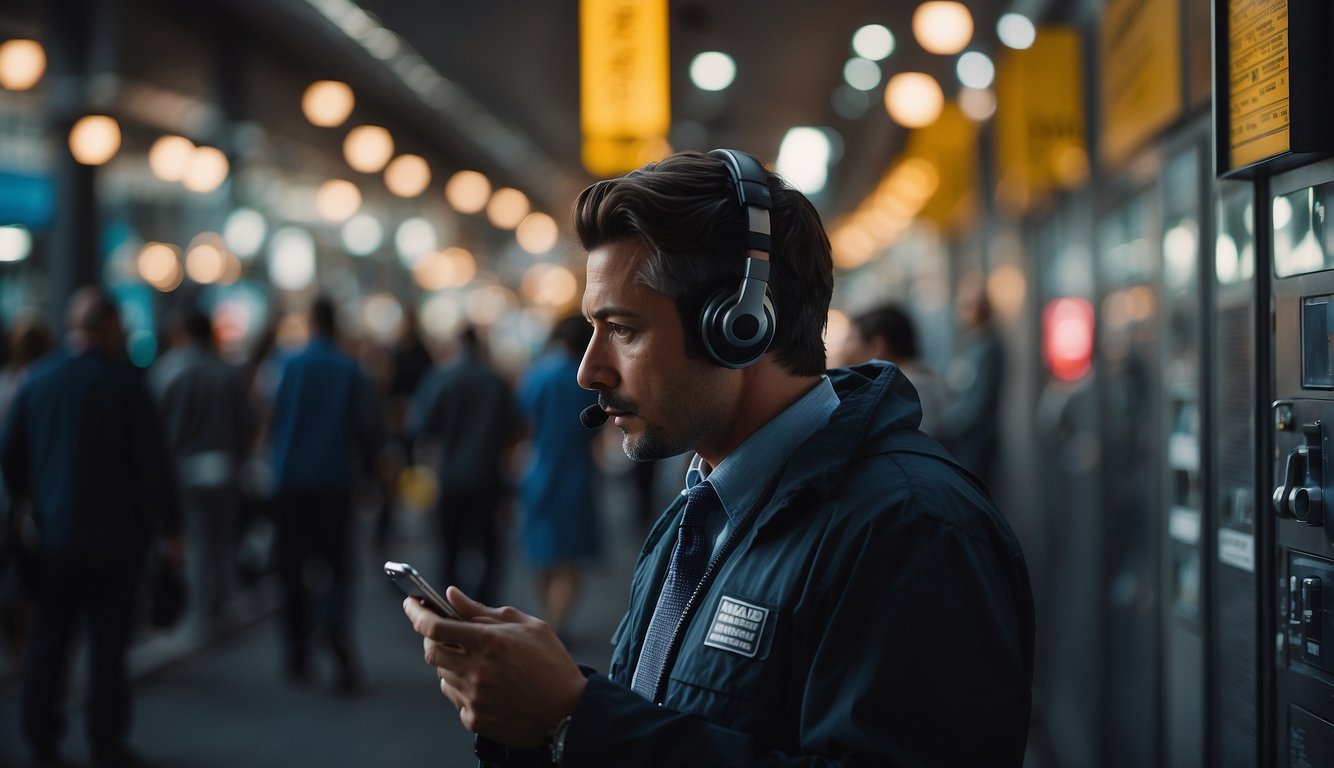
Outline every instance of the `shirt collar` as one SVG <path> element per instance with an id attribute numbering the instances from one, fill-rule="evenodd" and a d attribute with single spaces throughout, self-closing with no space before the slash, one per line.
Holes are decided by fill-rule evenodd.
<path id="1" fill-rule="evenodd" d="M 818 383 L 797 401 L 750 436 L 717 466 L 711 470 L 698 454 L 693 457 L 686 475 L 686 483 L 682 493 L 706 479 L 710 481 L 717 493 L 731 525 L 737 525 L 741 517 L 758 499 L 764 488 L 764 481 L 774 474 L 799 445 L 826 424 L 840 402 L 828 377 L 823 375 Z"/>

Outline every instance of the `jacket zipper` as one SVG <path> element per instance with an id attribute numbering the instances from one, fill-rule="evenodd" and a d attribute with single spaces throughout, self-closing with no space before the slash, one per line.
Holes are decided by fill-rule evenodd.
<path id="1" fill-rule="evenodd" d="M 755 517 L 757 511 L 765 506 L 770 500 L 776 488 L 777 482 L 783 473 L 785 466 L 771 478 L 764 491 L 740 522 L 731 532 L 716 555 L 711 559 L 699 582 L 685 605 L 674 629 L 663 668 L 663 673 L 657 684 L 654 696 L 654 704 L 662 706 L 666 688 L 666 683 L 680 649 L 683 631 L 700 596 L 707 590 L 712 577 L 720 563 L 724 561 L 740 536 L 748 530 Z"/>

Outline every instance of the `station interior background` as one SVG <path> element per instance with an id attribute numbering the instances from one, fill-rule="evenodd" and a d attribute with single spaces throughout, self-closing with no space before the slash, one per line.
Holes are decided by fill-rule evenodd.
<path id="1" fill-rule="evenodd" d="M 1287 729 L 1289 650 L 1277 616 L 1293 609 L 1268 586 L 1285 579 L 1269 502 L 1275 448 L 1266 436 L 1274 385 L 1268 316 L 1271 261 L 1286 277 L 1330 267 L 1321 193 L 1289 180 L 1271 206 L 1268 177 L 1291 170 L 1324 181 L 1323 147 L 1291 147 L 1281 167 L 1227 155 L 1223 19 L 1250 12 L 1320 21 L 1309 33 L 1327 41 L 1334 30 L 1318 3 L 1227 0 L 968 0 L 964 3 L 608 0 L 461 3 L 355 0 L 9 0 L 0 5 L 0 322 L 35 313 L 59 329 L 63 302 L 77 284 L 102 283 L 123 305 L 130 359 L 147 368 L 159 354 L 161 321 L 170 308 L 195 301 L 213 314 L 223 354 L 244 365 L 267 337 L 284 346 L 305 338 L 301 314 L 318 291 L 335 297 L 347 335 L 365 348 L 391 343 L 410 312 L 442 357 L 465 322 L 483 328 L 497 364 L 516 377 L 541 349 L 556 318 L 579 309 L 584 257 L 569 226 L 573 200 L 586 185 L 677 150 L 735 147 L 758 155 L 811 197 L 831 234 L 837 279 L 826 344 L 837 351 L 852 316 L 886 300 L 905 306 L 917 323 L 926 364 L 946 372 L 961 339 L 953 303 L 968 284 L 984 284 L 1005 346 L 1001 463 L 993 494 L 1019 536 L 1032 574 L 1039 621 L 1032 764 L 1063 766 L 1308 765 Z M 920 11 L 932 5 L 947 11 L 931 40 Z M 1315 60 L 1326 90 L 1332 66 L 1327 51 Z M 1312 670 L 1317 701 L 1334 676 Z M 1310 742 L 1334 755 L 1334 728 Z M 1305 705 L 1330 720 L 1330 703 Z"/>

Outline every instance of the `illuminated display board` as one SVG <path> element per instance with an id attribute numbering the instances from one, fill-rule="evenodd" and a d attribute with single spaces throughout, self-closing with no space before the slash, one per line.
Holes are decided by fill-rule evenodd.
<path id="1" fill-rule="evenodd" d="M 1216 173 L 1221 176 L 1246 176 L 1265 175 L 1299 166 L 1334 151 L 1334 131 L 1330 131 L 1334 93 L 1331 89 L 1330 45 L 1329 32 L 1334 16 L 1329 0 L 1215 0 L 1215 97 Z"/>

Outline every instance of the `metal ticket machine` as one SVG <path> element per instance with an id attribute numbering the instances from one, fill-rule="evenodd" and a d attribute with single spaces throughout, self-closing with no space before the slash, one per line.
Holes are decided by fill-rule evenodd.
<path id="1" fill-rule="evenodd" d="M 1270 570 L 1274 594 L 1274 719 L 1278 764 L 1289 767 L 1334 765 L 1334 439 L 1334 221 L 1326 225 L 1327 203 L 1334 203 L 1334 167 L 1321 163 L 1275 179 L 1270 200 L 1272 208 L 1274 396 L 1270 425 L 1273 449 L 1272 490 L 1270 502 L 1274 534 L 1261 556 L 1274 557 Z"/>

